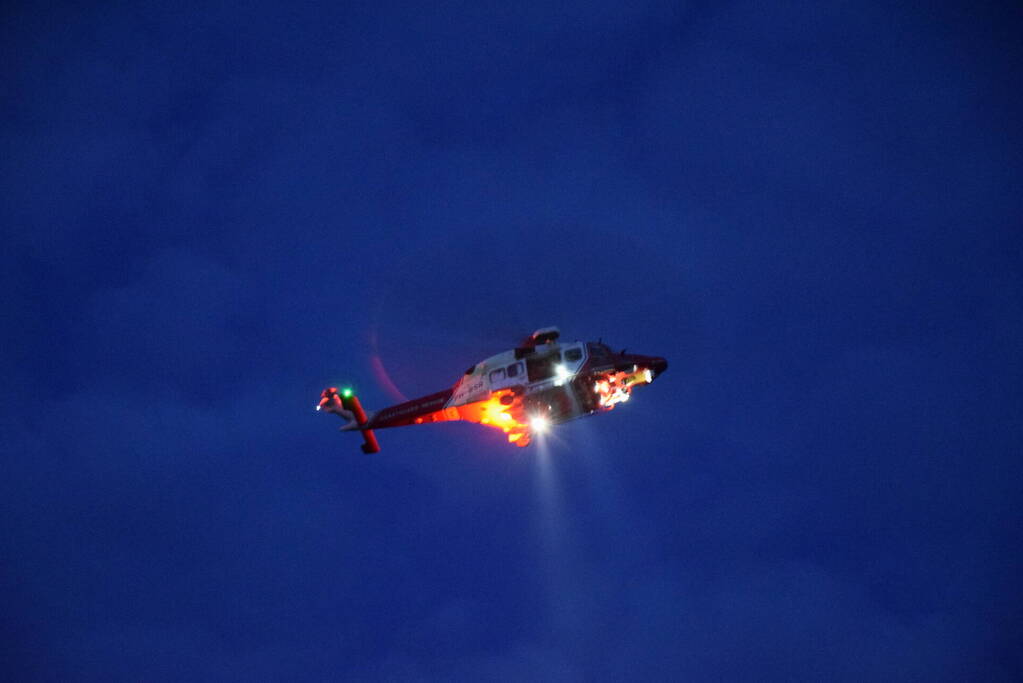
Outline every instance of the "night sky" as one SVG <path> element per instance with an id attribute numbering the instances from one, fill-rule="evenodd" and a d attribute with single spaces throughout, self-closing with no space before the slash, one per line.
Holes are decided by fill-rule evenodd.
<path id="1" fill-rule="evenodd" d="M 5 3 L 0 13 L 0 224 L 3 234 L 0 430 L 0 678 L 7 680 L 710 681 L 1011 681 L 1023 679 L 1023 191 L 1021 12 L 1007 3 L 695 2 L 544 3 Z M 610 414 L 566 424 L 526 450 L 507 445 L 501 432 L 462 422 L 380 431 L 381 454 L 365 456 L 337 418 L 313 411 L 323 387 L 353 385 L 368 409 L 451 387 L 466 367 L 551 324 L 567 339 L 596 340 L 670 360 L 669 371 Z"/>

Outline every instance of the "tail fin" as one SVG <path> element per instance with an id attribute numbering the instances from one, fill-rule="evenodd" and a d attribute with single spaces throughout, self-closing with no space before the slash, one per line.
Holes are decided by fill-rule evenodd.
<path id="1" fill-rule="evenodd" d="M 321 399 L 317 409 L 336 414 L 348 422 L 341 427 L 341 431 L 358 430 L 362 432 L 364 442 L 361 447 L 362 451 L 367 454 L 380 452 L 380 448 L 373 431 L 364 427 L 369 420 L 357 397 L 348 389 L 344 389 L 340 394 L 335 386 L 324 390 L 321 395 Z"/>

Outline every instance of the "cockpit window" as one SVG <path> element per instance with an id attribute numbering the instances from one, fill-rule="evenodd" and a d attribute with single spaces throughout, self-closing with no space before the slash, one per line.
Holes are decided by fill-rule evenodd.
<path id="1" fill-rule="evenodd" d="M 500 368 L 495 370 L 491 371 L 490 376 L 490 381 L 493 385 L 493 383 L 498 383 L 504 381 L 505 377 L 505 372 L 504 368 Z"/>
<path id="2" fill-rule="evenodd" d="M 512 378 L 516 377 L 520 373 L 521 369 L 521 363 L 514 363 L 514 364 L 507 366 L 507 377 Z"/>
<path id="3" fill-rule="evenodd" d="M 577 362 L 582 358 L 582 353 L 581 349 L 577 348 L 573 348 L 567 350 L 564 355 L 565 360 L 572 363 Z"/>

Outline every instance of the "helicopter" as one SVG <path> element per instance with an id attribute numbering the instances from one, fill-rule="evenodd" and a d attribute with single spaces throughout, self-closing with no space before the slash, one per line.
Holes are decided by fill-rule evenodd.
<path id="1" fill-rule="evenodd" d="M 545 433 L 552 426 L 581 417 L 603 413 L 628 400 L 636 387 L 649 384 L 667 369 L 667 360 L 661 357 L 615 352 L 602 341 L 559 343 L 560 332 L 556 326 L 536 330 L 516 347 L 490 357 L 468 368 L 452 387 L 376 411 L 366 412 L 351 388 L 328 387 L 322 393 L 316 410 L 336 414 L 347 422 L 339 430 L 360 432 L 364 441 L 361 448 L 364 453 L 377 453 L 380 449 L 374 430 L 386 428 L 460 420 L 476 423 L 503 431 L 509 443 L 522 447 L 527 446 L 535 435 Z"/>

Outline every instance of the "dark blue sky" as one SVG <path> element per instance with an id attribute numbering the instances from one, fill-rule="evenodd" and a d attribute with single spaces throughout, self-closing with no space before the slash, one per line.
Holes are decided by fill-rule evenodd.
<path id="1" fill-rule="evenodd" d="M 0 29 L 0 223 L 4 231 L 0 507 L 2 677 L 12 680 L 887 680 L 1008 681 L 1023 678 L 1021 481 L 1023 283 L 1020 13 L 991 3 L 433 3 L 272 4 L 4 4 Z M 379 432 L 383 453 L 365 457 L 335 419 L 312 411 L 322 387 L 351 381 L 369 408 L 393 401 L 372 371 L 373 342 L 394 383 L 410 397 L 448 387 L 468 365 L 552 323 L 565 334 L 669 358 L 671 370 L 612 414 L 559 427 L 545 448 L 515 449 L 481 426 L 450 424 Z"/>

